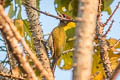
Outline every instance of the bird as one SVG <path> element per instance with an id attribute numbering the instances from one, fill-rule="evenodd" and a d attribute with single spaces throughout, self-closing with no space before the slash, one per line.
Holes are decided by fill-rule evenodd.
<path id="1" fill-rule="evenodd" d="M 48 45 L 51 49 L 52 53 L 51 51 L 52 55 L 51 53 L 52 64 L 51 67 L 54 73 L 56 66 L 57 62 L 60 57 L 61 56 L 63 51 L 64 51 L 64 48 L 66 44 L 66 40 L 67 38 L 66 34 L 65 27 L 69 22 L 62 19 L 65 18 L 63 19 L 67 18 L 65 19 L 72 19 L 70 17 L 64 14 L 62 14 L 58 13 L 58 16 L 62 18 L 61 19 L 59 25 L 53 29 L 48 39 Z"/>
<path id="2" fill-rule="evenodd" d="M 53 30 L 51 34 L 53 39 L 53 46 L 54 50 L 53 57 L 52 67 L 53 73 L 55 70 L 57 62 L 61 55 L 64 50 L 64 49 L 66 42 L 66 32 L 64 31 L 64 27 L 66 24 L 62 22 L 60 22 L 60 24 L 55 28 Z"/>

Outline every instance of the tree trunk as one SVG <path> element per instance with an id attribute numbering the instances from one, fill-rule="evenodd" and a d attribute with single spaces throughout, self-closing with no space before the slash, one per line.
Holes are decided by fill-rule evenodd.
<path id="1" fill-rule="evenodd" d="M 78 14 L 78 18 L 79 22 L 77 23 L 76 32 L 76 37 L 77 37 L 75 42 L 75 46 L 74 61 L 74 66 L 73 64 L 74 68 L 73 75 L 73 80 L 89 80 L 90 78 L 91 73 L 92 61 L 93 47 L 94 31 L 95 33 L 96 21 L 97 12 L 98 4 L 98 0 L 79 0 Z"/>

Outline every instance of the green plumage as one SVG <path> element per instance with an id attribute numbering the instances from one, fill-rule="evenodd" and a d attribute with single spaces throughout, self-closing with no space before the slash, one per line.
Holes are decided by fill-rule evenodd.
<path id="1" fill-rule="evenodd" d="M 53 63 L 52 68 L 53 66 L 53 71 L 54 71 L 56 63 L 57 63 L 57 61 L 61 55 L 64 50 L 64 49 L 66 42 L 66 32 L 64 31 L 64 27 L 66 24 L 62 22 L 61 21 L 60 25 L 53 29 L 52 34 L 51 32 L 53 40 L 54 52 L 53 59 Z"/>

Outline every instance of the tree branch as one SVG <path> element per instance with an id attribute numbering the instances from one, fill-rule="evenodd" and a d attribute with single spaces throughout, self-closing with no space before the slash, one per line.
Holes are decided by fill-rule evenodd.
<path id="1" fill-rule="evenodd" d="M 119 43 L 120 41 L 120 39 L 118 39 L 118 40 L 112 47 L 111 45 L 109 50 L 116 47 Z"/>
<path id="2" fill-rule="evenodd" d="M 65 51 L 64 50 L 62 54 L 65 54 L 71 52 L 75 50 L 73 47 L 72 49 L 70 49 Z"/>
<path id="3" fill-rule="evenodd" d="M 98 13 L 97 17 L 97 21 L 96 34 L 98 37 L 98 42 L 100 46 L 100 55 L 103 65 L 107 78 L 108 80 L 111 76 L 112 72 L 111 64 L 108 54 L 109 54 L 108 51 L 108 47 L 105 37 L 103 37 L 103 28 L 104 30 L 103 24 L 102 26 L 100 21 L 101 13 L 101 0 L 99 0 Z"/>
<path id="4" fill-rule="evenodd" d="M 106 36 L 110 31 L 114 22 L 114 20 L 112 20 L 112 22 L 109 27 L 105 34 L 104 33 L 103 37 L 107 37 Z"/>
<path id="5" fill-rule="evenodd" d="M 120 65 L 119 63 L 113 74 L 112 75 L 111 79 L 109 80 L 116 80 L 116 79 L 118 76 L 120 72 Z"/>
<path id="6" fill-rule="evenodd" d="M 58 16 L 55 16 L 46 12 L 41 11 L 34 7 L 30 5 L 29 4 L 28 2 L 24 2 L 25 5 L 33 9 L 34 10 L 36 10 L 38 12 L 51 17 L 64 21 L 74 22 L 78 22 L 78 20 L 68 19 Z"/>
<path id="7" fill-rule="evenodd" d="M 25 71 L 28 75 L 30 80 L 37 80 L 36 76 L 34 72 L 27 61 L 25 57 L 24 55 L 23 57 L 23 54 L 22 49 L 19 48 L 18 43 L 18 42 L 14 36 L 14 35 L 10 28 L 9 23 L 8 25 L 4 19 L 2 13 L 3 15 L 3 9 L 1 5 L 0 7 L 0 23 L 3 27 L 3 29 L 1 30 L 3 34 L 4 36 L 5 34 L 5 36 L 9 42 L 14 51 L 14 54 L 18 57 L 21 64 L 21 65 Z"/>
<path id="8" fill-rule="evenodd" d="M 11 79 L 12 78 L 13 79 L 24 80 L 24 78 L 22 77 L 18 77 L 14 75 L 8 74 L 1 72 L 0 71 L 0 76 L 5 77 L 7 77 Z"/>
<path id="9" fill-rule="evenodd" d="M 44 72 L 46 71 L 48 73 L 50 74 L 45 75 L 49 77 L 48 79 L 50 80 L 54 80 L 53 74 L 51 69 L 50 64 L 48 57 L 48 55 L 46 54 L 48 54 L 45 46 L 43 40 L 44 40 L 43 37 L 43 33 L 42 29 L 40 25 L 39 19 L 37 11 L 36 11 L 33 9 L 25 5 L 28 16 L 28 17 L 30 24 L 30 29 L 32 33 L 32 36 L 34 40 L 35 49 L 37 50 L 35 50 L 37 54 L 40 59 L 41 63 L 42 63 L 41 66 L 43 66 L 43 67 L 44 68 L 39 71 Z M 35 9 L 37 5 L 36 0 L 26 0 L 28 1 L 24 1 L 31 6 L 35 7 Z M 41 65 L 36 64 L 37 65 L 38 65 L 39 68 L 40 66 Z"/>
<path id="10" fill-rule="evenodd" d="M 30 56 L 30 57 L 33 61 L 37 67 L 41 72 L 41 75 L 45 76 L 47 80 L 49 80 L 49 77 L 47 76 L 49 76 L 47 72 L 46 73 L 46 69 L 45 71 L 42 65 L 37 58 L 34 52 L 33 54 L 31 50 L 26 43 L 22 38 L 16 28 L 8 17 L 6 16 L 5 15 L 1 6 L 0 7 L 0 15 L 2 16 L 1 19 L 2 21 L 3 19 L 4 23 L 2 22 L 0 22 L 0 24 L 4 25 L 3 26 L 3 30 L 2 30 L 4 34 L 5 35 L 5 33 L 9 33 L 7 34 L 6 35 L 7 36 L 9 37 L 7 38 L 9 41 L 12 47 L 15 51 L 15 53 L 13 54 L 17 55 L 22 65 L 22 66 L 27 73 L 33 78 L 35 78 L 32 80 L 37 80 L 35 77 L 34 71 L 32 70 L 29 64 L 26 59 L 23 55 L 21 50 L 18 45 L 18 41 L 22 43 L 23 46 L 27 52 Z M 6 30 L 7 28 L 7 32 Z M 8 25 L 5 25 L 6 24 Z"/>
<path id="11" fill-rule="evenodd" d="M 110 16 L 103 25 L 103 27 L 107 25 L 107 24 L 112 18 L 112 17 L 115 13 L 119 7 L 120 2 L 118 2 L 118 4 L 111 15 Z"/>

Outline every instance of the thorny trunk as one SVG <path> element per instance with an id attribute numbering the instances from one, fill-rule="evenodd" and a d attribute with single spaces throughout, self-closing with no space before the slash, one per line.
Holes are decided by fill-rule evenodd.
<path id="1" fill-rule="evenodd" d="M 31 8 L 27 6 L 26 7 L 25 5 L 28 16 L 30 24 L 30 30 L 31 30 L 34 41 L 35 48 L 36 50 L 35 51 L 37 52 L 42 63 L 42 64 L 51 77 L 50 76 L 50 80 L 53 80 L 53 75 L 52 71 L 50 67 L 50 63 L 48 57 L 47 56 L 47 52 L 45 48 L 45 46 L 43 42 L 43 36 L 42 29 L 40 25 L 39 18 L 37 11 L 36 11 Z M 31 5 L 31 6 L 36 8 L 37 2 L 36 4 L 36 0 L 27 0 L 26 3 L 30 5 Z"/>
<path id="2" fill-rule="evenodd" d="M 103 65 L 105 73 L 107 77 L 105 78 L 109 79 L 110 79 L 110 78 L 112 74 L 112 70 L 111 63 L 109 57 L 109 55 L 108 51 L 109 47 L 106 40 L 106 36 L 104 36 L 108 33 L 104 34 L 103 33 L 104 28 L 103 23 L 102 25 L 100 21 L 101 15 L 101 2 L 102 4 L 101 0 L 99 0 L 98 13 L 97 17 L 97 21 L 96 34 L 98 38 L 98 42 L 100 47 L 100 55 Z"/>

